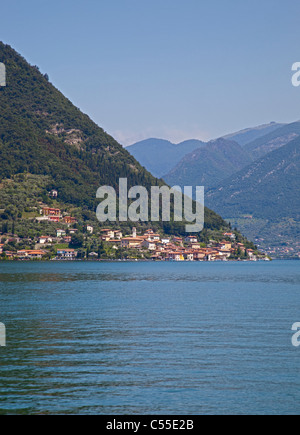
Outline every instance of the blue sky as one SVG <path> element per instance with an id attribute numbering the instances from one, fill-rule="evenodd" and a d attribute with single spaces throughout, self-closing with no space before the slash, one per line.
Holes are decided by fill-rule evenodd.
<path id="1" fill-rule="evenodd" d="M 291 122 L 299 119 L 300 89 L 291 86 L 292 64 L 300 61 L 300 29 L 299 24 L 300 0 L 79 0 L 9 0 L 1 4 L 0 40 L 11 45 L 31 63 L 39 66 L 42 72 L 49 74 L 51 82 L 104 129 L 126 145 L 147 137 L 159 137 L 178 142 L 188 138 L 210 139 L 244 128 L 273 121 Z"/>

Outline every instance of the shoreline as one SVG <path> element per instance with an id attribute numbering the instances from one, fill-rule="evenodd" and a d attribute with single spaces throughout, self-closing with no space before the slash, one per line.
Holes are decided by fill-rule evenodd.
<path id="1" fill-rule="evenodd" d="M 294 258 L 273 258 L 269 260 L 262 259 L 257 261 L 245 260 L 234 260 L 222 261 L 218 260 L 214 261 L 177 261 L 155 260 L 132 259 L 116 260 L 105 259 L 91 260 L 76 260 L 72 259 L 64 260 L 50 260 L 38 259 L 22 260 L 18 259 L 10 260 L 0 260 L 0 263 L 53 263 L 51 262 L 60 263 L 177 263 L 175 264 L 182 263 L 257 263 L 279 261 L 299 261 L 300 259 Z"/>

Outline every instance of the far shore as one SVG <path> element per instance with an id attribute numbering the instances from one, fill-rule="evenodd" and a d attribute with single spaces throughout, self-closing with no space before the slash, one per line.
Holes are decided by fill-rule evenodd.
<path id="1" fill-rule="evenodd" d="M 59 263 L 177 263 L 175 264 L 182 263 L 202 263 L 208 264 L 223 263 L 255 263 L 261 263 L 277 261 L 299 261 L 300 259 L 294 258 L 272 258 L 268 261 L 264 260 L 250 261 L 252 260 L 239 260 L 217 261 L 169 261 L 159 260 L 137 259 L 102 259 L 80 260 L 76 259 L 68 260 L 21 260 L 18 259 L 14 260 L 0 260 L 0 263 L 54 263 L 52 262 Z"/>

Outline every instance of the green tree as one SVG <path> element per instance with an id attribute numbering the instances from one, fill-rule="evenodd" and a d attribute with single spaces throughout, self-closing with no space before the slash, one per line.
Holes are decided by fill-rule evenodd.
<path id="1" fill-rule="evenodd" d="M 105 254 L 106 256 L 106 253 L 103 242 L 101 240 L 101 242 L 98 249 L 98 257 L 99 259 L 103 257 Z"/>
<path id="2" fill-rule="evenodd" d="M 71 243 L 70 244 L 70 248 L 77 249 L 82 248 L 83 246 L 84 241 L 84 237 L 81 233 L 72 235 Z"/>

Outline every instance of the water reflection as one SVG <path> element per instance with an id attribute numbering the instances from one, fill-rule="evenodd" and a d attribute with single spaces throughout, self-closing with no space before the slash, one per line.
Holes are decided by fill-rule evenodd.
<path id="1" fill-rule="evenodd" d="M 69 265 L 39 264 L 1 265 L 0 284 L 1 321 L 7 324 L 8 348 L 0 348 L 0 413 L 41 414 L 97 413 L 102 414 L 128 414 L 275 413 L 300 413 L 300 383 L 298 366 L 299 356 L 291 346 L 290 325 L 298 320 L 299 294 L 299 281 L 298 264 L 280 263 L 255 267 L 251 265 L 228 265 L 170 264 L 83 264 Z"/>
<path id="2" fill-rule="evenodd" d="M 178 270 L 176 274 L 172 273 L 159 274 L 155 273 L 137 273 L 133 271 L 129 273 L 120 273 L 120 271 L 113 273 L 99 272 L 87 273 L 83 272 L 61 273 L 0 273 L 0 282 L 5 283 L 32 283 L 39 282 L 52 283 L 75 282 L 80 281 L 87 282 L 91 281 L 95 282 L 100 281 L 113 281 L 130 282 L 139 281 L 162 282 L 166 281 L 185 282 L 241 282 L 250 283 L 254 282 L 269 283 L 286 283 L 300 285 L 300 274 L 295 270 L 293 275 L 288 275 L 284 276 L 280 273 L 276 274 L 273 269 L 271 275 L 267 269 L 266 274 L 240 273 L 229 274 L 225 271 L 219 274 L 213 270 L 208 275 L 207 270 L 204 274 L 201 268 L 202 264 L 196 264 L 199 270 L 194 269 L 193 274 L 184 272 Z"/>

